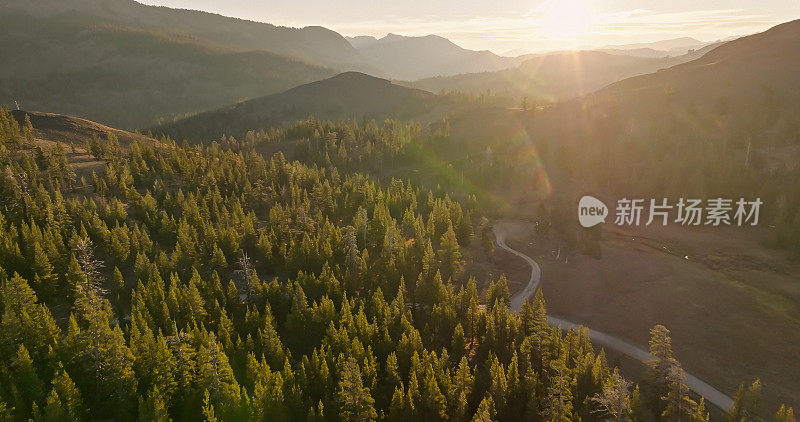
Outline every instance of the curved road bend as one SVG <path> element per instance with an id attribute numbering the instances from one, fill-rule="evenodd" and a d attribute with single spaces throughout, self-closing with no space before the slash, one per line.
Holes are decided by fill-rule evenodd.
<path id="1" fill-rule="evenodd" d="M 510 303 L 511 310 L 516 312 L 520 309 L 525 300 L 533 295 L 539 287 L 541 276 L 541 270 L 538 264 L 530 257 L 509 247 L 505 242 L 506 231 L 495 228 L 494 232 L 498 246 L 507 251 L 525 260 L 531 268 L 531 276 L 524 289 L 512 296 Z M 589 336 L 594 343 L 599 344 L 608 349 L 616 351 L 644 363 L 655 358 L 649 352 L 614 336 L 589 328 Z M 725 411 L 733 408 L 733 399 L 691 374 L 685 372 L 685 383 L 689 388 L 712 404 Z M 577 328 L 581 325 L 548 315 L 547 320 L 549 325 L 566 329 Z"/>

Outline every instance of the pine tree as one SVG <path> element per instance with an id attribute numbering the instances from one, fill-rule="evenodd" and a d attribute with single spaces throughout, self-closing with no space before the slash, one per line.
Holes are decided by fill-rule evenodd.
<path id="1" fill-rule="evenodd" d="M 494 306 L 495 303 L 499 301 L 507 306 L 510 301 L 510 296 L 508 284 L 505 275 L 501 275 L 497 282 L 491 282 L 487 290 L 487 302 L 490 306 Z"/>
<path id="2" fill-rule="evenodd" d="M 439 251 L 437 255 L 440 263 L 443 276 L 447 279 L 448 278 L 455 277 L 459 272 L 461 268 L 461 258 L 462 256 L 459 244 L 455 233 L 451 225 L 441 238 Z"/>
<path id="3" fill-rule="evenodd" d="M 99 296 L 105 294 L 105 290 L 102 286 L 102 281 L 100 271 L 104 266 L 103 262 L 95 258 L 92 243 L 88 236 L 83 236 L 75 242 L 76 257 L 82 273 L 82 278 L 83 284 L 78 286 L 79 294 L 86 296 L 93 301 Z"/>
<path id="4" fill-rule="evenodd" d="M 796 421 L 793 410 L 792 408 L 785 405 L 781 405 L 775 416 L 774 421 L 777 422 L 794 422 Z"/>
<path id="5" fill-rule="evenodd" d="M 667 377 L 667 383 L 668 387 L 667 394 L 661 398 L 665 403 L 664 409 L 662 416 L 667 420 L 681 421 L 690 418 L 697 405 L 688 395 L 690 389 L 684 384 L 685 374 L 680 366 L 674 361 L 670 368 Z"/>
<path id="6" fill-rule="evenodd" d="M 1 280 L 5 277 L 0 275 L 0 304 L 4 308 L 0 317 L 0 356 L 8 358 L 18 352 L 19 345 L 25 345 L 27 351 L 35 358 L 40 360 L 50 355 L 50 351 L 56 348 L 59 340 L 60 332 L 55 320 L 45 304 L 37 303 L 38 298 L 25 279 L 15 273 L 9 280 Z"/>
<path id="7" fill-rule="evenodd" d="M 650 354 L 655 358 L 645 363 L 647 367 L 645 374 L 645 379 L 648 389 L 648 401 L 653 408 L 660 415 L 665 409 L 661 400 L 669 391 L 669 377 L 672 371 L 672 366 L 677 362 L 674 358 L 668 329 L 662 325 L 656 325 L 650 331 L 651 337 L 649 343 Z"/>
<path id="8" fill-rule="evenodd" d="M 392 396 L 389 407 L 388 416 L 388 420 L 395 422 L 407 421 L 410 416 L 412 411 L 408 406 L 408 402 L 402 385 L 396 387 Z"/>
<path id="9" fill-rule="evenodd" d="M 691 408 L 689 416 L 689 420 L 693 422 L 710 422 L 710 414 L 707 410 L 705 404 L 705 398 L 701 398 L 699 402 L 695 403 Z"/>
<path id="10" fill-rule="evenodd" d="M 39 400 L 42 393 L 42 383 L 36 373 L 33 360 L 24 345 L 20 345 L 18 349 L 13 368 L 13 375 L 17 393 L 15 408 L 18 413 L 22 415 L 27 415 L 31 412 L 34 401 Z"/>
<path id="11" fill-rule="evenodd" d="M 491 422 L 495 420 L 495 415 L 496 415 L 494 403 L 491 396 L 487 396 L 482 399 L 479 405 L 477 410 L 472 419 L 472 422 Z"/>
<path id="12" fill-rule="evenodd" d="M 267 305 L 264 312 L 264 323 L 263 327 L 260 331 L 260 336 L 263 343 L 263 351 L 271 367 L 276 368 L 280 366 L 284 361 L 286 356 L 284 351 L 284 347 L 276 330 L 275 323 L 270 307 Z"/>
<path id="13" fill-rule="evenodd" d="M 40 243 L 36 242 L 33 246 L 33 252 L 31 256 L 30 264 L 33 275 L 37 276 L 40 281 L 41 287 L 44 291 L 52 294 L 55 290 L 55 282 L 56 276 L 53 274 L 54 268 Z"/>
<path id="14" fill-rule="evenodd" d="M 425 372 L 425 376 L 422 388 L 421 394 L 422 401 L 420 410 L 425 420 L 442 420 L 447 418 L 447 406 L 446 399 L 439 386 L 433 372 L 433 368 L 429 365 Z"/>
<path id="15" fill-rule="evenodd" d="M 458 323 L 453 331 L 450 343 L 450 349 L 453 355 L 453 358 L 458 359 L 464 355 L 467 344 L 463 327 L 462 327 L 461 323 Z"/>
<path id="16" fill-rule="evenodd" d="M 505 370 L 495 355 L 489 357 L 490 364 L 489 367 L 489 378 L 491 382 L 489 389 L 489 393 L 491 396 L 497 413 L 501 418 L 506 417 L 508 400 L 508 385 Z"/>
<path id="17" fill-rule="evenodd" d="M 478 228 L 479 239 L 484 251 L 488 254 L 493 254 L 495 250 L 495 238 L 492 225 L 489 220 L 485 217 L 481 217 L 480 222 Z"/>
<path id="18" fill-rule="evenodd" d="M 380 393 L 378 402 L 384 402 L 390 404 L 393 399 L 398 387 L 402 387 L 402 379 L 399 370 L 396 352 L 392 352 L 387 356 L 384 368 L 383 375 L 381 384 L 379 388 Z M 402 394 L 402 389 L 400 393 Z"/>
<path id="19" fill-rule="evenodd" d="M 169 404 L 170 400 L 178 385 L 175 375 L 177 371 L 177 363 L 175 357 L 169 348 L 166 340 L 160 333 L 155 337 L 148 327 L 139 328 L 134 325 L 131 336 L 131 348 L 134 358 L 134 369 L 137 376 L 140 391 L 148 391 L 152 389 L 156 389 L 165 403 Z"/>
<path id="20" fill-rule="evenodd" d="M 106 300 L 98 297 L 90 290 L 90 297 L 79 298 L 78 306 L 81 318 L 85 323 L 85 329 L 80 329 L 75 318 L 71 318 L 70 329 L 66 339 L 66 346 L 71 354 L 70 373 L 76 374 L 75 380 L 87 401 L 87 407 L 93 411 L 93 417 L 101 417 L 112 412 L 118 414 L 129 410 L 135 397 L 137 381 L 133 369 L 134 357 L 127 345 L 122 331 L 119 326 L 112 326 L 110 322 L 111 316 L 110 306 Z"/>
<path id="21" fill-rule="evenodd" d="M 640 389 L 638 385 L 633 389 L 630 397 L 631 417 L 631 422 L 640 422 L 648 419 L 649 415 L 649 409 L 647 409 L 641 398 Z"/>
<path id="22" fill-rule="evenodd" d="M 756 421 L 761 420 L 761 404 L 762 386 L 760 380 L 756 379 L 746 390 L 742 384 L 740 386 L 734 400 L 734 405 L 729 414 L 728 421 Z"/>
<path id="23" fill-rule="evenodd" d="M 340 408 L 340 417 L 346 421 L 374 421 L 377 417 L 377 413 L 374 407 L 374 400 L 370 394 L 369 388 L 363 386 L 362 381 L 361 372 L 354 358 L 350 357 L 342 363 L 339 373 L 340 381 L 337 396 Z"/>
<path id="24" fill-rule="evenodd" d="M 208 390 L 204 390 L 204 394 L 202 410 L 202 414 L 205 422 L 217 422 L 218 420 L 215 414 L 214 408 L 210 400 L 210 396 Z"/>
<path id="25" fill-rule="evenodd" d="M 204 388 L 208 390 L 217 403 L 230 405 L 233 398 L 237 395 L 239 387 L 235 378 L 227 356 L 222 349 L 219 344 L 213 331 L 207 339 L 207 344 L 199 345 L 196 356 L 198 377 L 196 382 Z"/>
<path id="26" fill-rule="evenodd" d="M 62 368 L 54 377 L 52 383 L 53 387 L 47 398 L 43 416 L 46 421 L 79 421 L 83 419 L 85 414 L 85 410 L 81 394 L 76 385 L 65 371 Z"/>
<path id="27" fill-rule="evenodd" d="M 553 422 L 567 422 L 573 420 L 573 406 L 572 402 L 573 398 L 572 391 L 573 379 L 564 363 L 559 360 L 554 363 L 553 372 L 550 385 L 547 390 L 547 396 L 544 402 L 544 406 L 542 413 L 545 420 Z"/>
<path id="28" fill-rule="evenodd" d="M 115 266 L 113 272 L 112 270 L 111 284 L 117 292 L 123 289 L 125 285 L 124 279 L 121 272 L 118 267 Z"/>
<path id="29" fill-rule="evenodd" d="M 34 141 L 34 129 L 30 119 L 30 115 L 26 113 L 25 116 L 24 122 L 22 125 L 22 133 L 24 138 L 27 145 L 32 145 Z"/>
<path id="30" fill-rule="evenodd" d="M 456 369 L 452 378 L 452 391 L 450 396 L 456 398 L 456 403 L 450 408 L 455 420 L 459 420 L 463 421 L 468 419 L 469 403 L 469 398 L 473 392 L 474 379 L 468 361 L 466 357 L 462 357 Z"/>
<path id="31" fill-rule="evenodd" d="M 169 416 L 165 401 L 162 396 L 157 387 L 155 387 L 149 391 L 146 398 L 139 397 L 138 422 L 167 422 L 172 420 Z"/>
<path id="32" fill-rule="evenodd" d="M 209 261 L 209 266 L 214 269 L 219 271 L 225 270 L 228 266 L 227 261 L 223 252 L 217 244 L 214 244 L 213 253 L 211 258 Z"/>

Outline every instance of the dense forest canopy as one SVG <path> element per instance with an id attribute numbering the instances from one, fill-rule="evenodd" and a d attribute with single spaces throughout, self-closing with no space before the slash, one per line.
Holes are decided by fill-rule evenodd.
<path id="1" fill-rule="evenodd" d="M 400 160 L 423 131 L 417 126 L 397 123 L 301 122 L 297 126 L 204 145 L 178 144 L 167 139 L 151 144 L 134 141 L 123 149 L 114 135 L 85 147 L 107 163 L 103 172 L 77 175 L 61 143 L 45 151 L 35 140 L 30 122 L 17 123 L 6 109 L 0 113 L 0 190 L 4 199 L 0 214 L 0 419 L 5 420 L 362 420 L 683 420 L 706 421 L 711 414 L 704 401 L 689 394 L 666 327 L 653 327 L 650 349 L 655 359 L 646 365 L 644 378 L 637 385 L 623 377 L 591 343 L 586 329 L 563 331 L 548 326 L 543 295 L 528 300 L 517 314 L 510 312 L 507 279 L 477 280 L 467 277 L 462 268 L 464 246 L 491 236 L 483 205 L 447 185 L 434 189 L 379 173 L 367 166 Z M 760 385 L 757 381 L 737 395 L 731 418 L 742 420 L 759 413 Z M 302 138 L 290 161 L 280 152 L 264 156 L 263 149 L 288 137 Z M 775 417 L 776 421 L 794 421 L 792 410 L 783 406 Z"/>

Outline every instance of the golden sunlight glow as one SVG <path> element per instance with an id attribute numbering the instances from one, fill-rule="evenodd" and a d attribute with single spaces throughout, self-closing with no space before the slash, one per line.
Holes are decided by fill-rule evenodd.
<path id="1" fill-rule="evenodd" d="M 574 40 L 583 35 L 589 33 L 597 22 L 597 13 L 594 0 L 547 0 L 534 10 L 540 18 L 540 24 L 545 35 L 551 38 L 570 40 Z"/>

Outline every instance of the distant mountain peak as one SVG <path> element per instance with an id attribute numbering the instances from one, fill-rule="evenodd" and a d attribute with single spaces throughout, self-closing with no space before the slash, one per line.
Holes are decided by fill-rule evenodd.
<path id="1" fill-rule="evenodd" d="M 347 71 L 338 74 L 327 79 L 328 80 L 342 79 L 357 78 L 368 78 L 373 79 L 386 80 L 385 79 L 373 76 L 362 72 L 354 71 Z"/>
<path id="2" fill-rule="evenodd" d="M 702 41 L 695 39 L 697 38 L 689 37 L 680 37 L 676 38 L 670 39 L 663 41 L 685 42 L 696 43 L 701 43 Z"/>
<path id="3" fill-rule="evenodd" d="M 410 81 L 429 77 L 454 75 L 463 73 L 493 71 L 515 66 L 519 61 L 514 58 L 501 57 L 487 50 L 478 51 L 466 49 L 444 37 L 433 34 L 422 36 L 406 36 L 393 33 L 389 33 L 377 40 L 366 37 L 353 37 L 348 40 L 368 62 L 381 69 L 393 79 Z"/>
<path id="4" fill-rule="evenodd" d="M 362 48 L 376 43 L 378 40 L 376 37 L 363 35 L 361 36 L 351 36 L 345 37 L 348 42 L 356 49 Z"/>
<path id="5" fill-rule="evenodd" d="M 432 34 L 421 36 L 409 36 L 401 35 L 393 33 L 388 33 L 387 35 L 377 40 L 379 42 L 385 42 L 408 41 L 414 42 L 423 41 L 445 41 L 450 44 L 455 45 L 453 42 L 446 38 L 438 35 Z"/>
<path id="6" fill-rule="evenodd" d="M 386 41 L 403 40 L 407 39 L 412 38 L 412 37 L 401 35 L 393 33 L 389 33 L 377 41 Z"/>
<path id="7" fill-rule="evenodd" d="M 329 78 L 314 82 L 310 84 L 333 83 L 350 83 L 354 82 L 363 83 L 367 82 L 371 83 L 392 84 L 389 80 L 377 77 L 357 71 L 347 71 L 336 75 Z"/>

